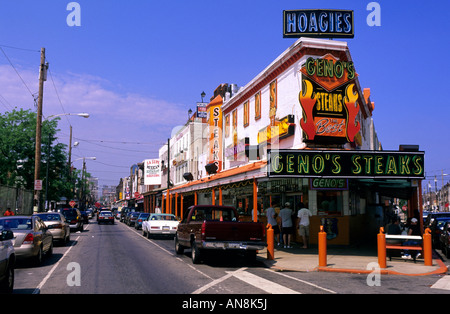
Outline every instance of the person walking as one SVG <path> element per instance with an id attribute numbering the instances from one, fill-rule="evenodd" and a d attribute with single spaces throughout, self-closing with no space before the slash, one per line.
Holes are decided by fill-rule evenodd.
<path id="1" fill-rule="evenodd" d="M 284 248 L 291 248 L 290 244 L 292 236 L 293 230 L 292 216 L 293 210 L 289 207 L 291 206 L 289 202 L 286 202 L 284 207 L 280 212 L 281 223 L 283 236 L 284 244 Z"/>
<path id="2" fill-rule="evenodd" d="M 313 216 L 312 215 L 311 211 L 303 204 L 305 203 L 300 202 L 299 205 L 300 210 L 299 210 L 297 215 L 298 219 L 298 225 L 299 235 L 302 237 L 303 241 L 303 248 L 305 248 L 306 249 L 309 243 L 309 229 L 310 221 L 309 217 Z"/>

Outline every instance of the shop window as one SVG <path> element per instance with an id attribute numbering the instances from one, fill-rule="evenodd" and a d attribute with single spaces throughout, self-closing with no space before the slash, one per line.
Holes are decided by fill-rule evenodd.
<path id="1" fill-rule="evenodd" d="M 343 209 L 343 191 L 317 191 L 317 199 L 318 215 L 342 215 Z"/>

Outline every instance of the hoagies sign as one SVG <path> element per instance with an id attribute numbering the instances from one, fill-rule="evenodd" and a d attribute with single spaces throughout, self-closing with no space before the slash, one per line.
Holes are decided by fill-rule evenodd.
<path id="1" fill-rule="evenodd" d="M 373 178 L 409 178 L 424 179 L 424 152 L 373 151 L 325 151 L 303 150 L 273 150 L 268 152 L 268 166 L 267 171 L 269 177 L 308 177 Z"/>

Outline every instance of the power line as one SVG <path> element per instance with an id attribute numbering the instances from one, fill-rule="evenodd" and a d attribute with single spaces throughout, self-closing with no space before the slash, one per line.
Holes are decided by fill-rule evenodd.
<path id="1" fill-rule="evenodd" d="M 22 82 L 33 98 L 34 101 L 36 101 L 36 99 L 34 95 L 23 79 L 20 75 L 18 71 L 14 66 L 9 58 L 6 54 L 1 46 L 0 45 L 0 49 L 12 67 L 15 71 L 18 76 Z"/>

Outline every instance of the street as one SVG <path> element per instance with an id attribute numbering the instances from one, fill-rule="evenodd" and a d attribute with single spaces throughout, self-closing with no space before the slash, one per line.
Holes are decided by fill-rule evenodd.
<path id="1" fill-rule="evenodd" d="M 276 272 L 264 267 L 260 261 L 250 262 L 238 257 L 233 259 L 223 255 L 210 257 L 204 264 L 192 265 L 189 249 L 181 256 L 175 255 L 172 239 L 148 239 L 143 237 L 140 231 L 119 222 L 114 225 L 99 225 L 92 219 L 83 232 L 77 232 L 72 234 L 70 243 L 66 246 L 55 246 L 53 256 L 46 259 L 41 267 L 32 267 L 22 262 L 17 264 L 14 294 L 178 294 L 182 295 L 211 294 L 241 295 L 282 294 L 419 294 L 449 294 L 450 290 L 431 288 L 437 281 L 448 276 L 381 276 L 380 285 L 374 286 L 367 283 L 367 275 L 313 272 Z"/>

